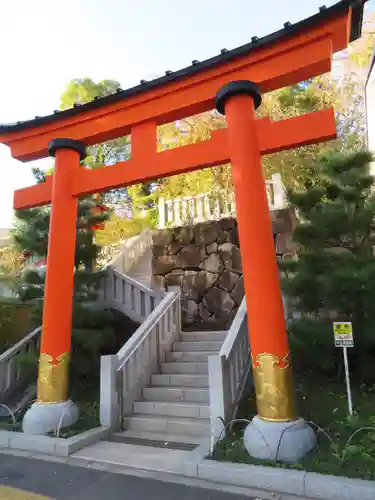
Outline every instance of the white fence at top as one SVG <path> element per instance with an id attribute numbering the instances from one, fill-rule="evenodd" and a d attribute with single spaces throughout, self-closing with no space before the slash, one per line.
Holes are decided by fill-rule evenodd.
<path id="1" fill-rule="evenodd" d="M 170 227 L 196 223 L 211 220 L 217 220 L 226 217 L 236 216 L 235 198 L 233 193 L 223 196 L 204 193 L 198 195 L 167 200 L 163 198 L 159 198 L 159 209 L 158 228 L 162 229 L 166 227 Z M 276 210 L 285 208 L 286 204 L 285 190 L 281 178 L 280 174 L 274 174 L 271 179 L 266 181 L 267 192 L 270 210 Z"/>

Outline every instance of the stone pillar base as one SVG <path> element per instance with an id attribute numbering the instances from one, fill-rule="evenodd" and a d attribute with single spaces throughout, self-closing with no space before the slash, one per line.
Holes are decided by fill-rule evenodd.
<path id="1" fill-rule="evenodd" d="M 294 421 L 286 422 L 274 422 L 263 420 L 258 416 L 255 416 L 250 424 L 246 427 L 244 435 L 244 445 L 250 456 L 254 458 L 273 461 L 278 461 L 292 464 L 296 463 L 311 450 L 316 446 L 316 436 L 313 430 L 302 418 Z"/>
<path id="2" fill-rule="evenodd" d="M 75 404 L 68 400 L 68 401 L 57 403 L 34 403 L 24 415 L 22 427 L 24 433 L 38 435 L 45 435 L 51 432 L 56 432 L 59 426 L 61 428 L 70 426 L 77 422 L 79 415 L 79 411 Z"/>

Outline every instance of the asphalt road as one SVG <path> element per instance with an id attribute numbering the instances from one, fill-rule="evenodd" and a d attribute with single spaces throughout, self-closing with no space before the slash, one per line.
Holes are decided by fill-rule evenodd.
<path id="1" fill-rule="evenodd" d="M 0 454 L 0 500 L 141 500 L 249 500 L 249 496 L 244 496 L 167 482 L 163 482 L 152 479 L 112 473 L 40 460 Z"/>

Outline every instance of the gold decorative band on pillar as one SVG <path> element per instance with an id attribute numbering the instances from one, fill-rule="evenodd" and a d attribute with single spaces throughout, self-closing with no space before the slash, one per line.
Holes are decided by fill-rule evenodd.
<path id="1" fill-rule="evenodd" d="M 42 353 L 39 360 L 39 374 L 38 381 L 37 402 L 46 404 L 51 403 L 59 403 L 67 400 L 68 394 L 69 363 L 70 359 L 70 353 L 64 353 L 55 358 L 48 354 Z"/>
<path id="2" fill-rule="evenodd" d="M 295 420 L 294 393 L 292 371 L 290 360 L 289 353 L 282 358 L 273 354 L 265 353 L 261 353 L 252 358 L 252 363 L 258 416 L 264 420 L 278 422 L 286 422 Z"/>

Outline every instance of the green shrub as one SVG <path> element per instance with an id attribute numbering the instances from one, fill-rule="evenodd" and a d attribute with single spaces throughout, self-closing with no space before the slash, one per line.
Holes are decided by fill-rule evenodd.
<path id="1" fill-rule="evenodd" d="M 369 173 L 369 167 L 372 157 L 367 151 L 346 156 L 336 154 L 322 160 L 321 164 L 316 166 L 316 177 L 314 187 L 307 186 L 303 191 L 289 191 L 289 200 L 298 213 L 300 221 L 293 236 L 300 249 L 298 259 L 294 262 L 281 262 L 280 267 L 285 277 L 282 281 L 284 294 L 298 304 L 297 310 L 306 318 L 291 323 L 289 327 L 295 366 L 302 370 L 309 368 L 329 374 L 342 369 L 341 350 L 333 347 L 332 321 L 347 321 L 352 322 L 356 347 L 349 349 L 352 373 L 363 381 L 375 382 L 375 371 L 372 360 L 375 355 L 375 258 L 374 254 L 375 238 L 375 195 L 372 189 L 375 179 Z M 322 318 L 318 320 L 306 319 L 312 317 Z"/>
<path id="2" fill-rule="evenodd" d="M 24 336 L 32 331 L 37 325 L 33 319 L 32 314 L 32 305 L 27 303 L 20 303 L 20 300 L 15 299 L 0 298 L 0 351 L 2 352 L 10 347 L 20 340 Z"/>

